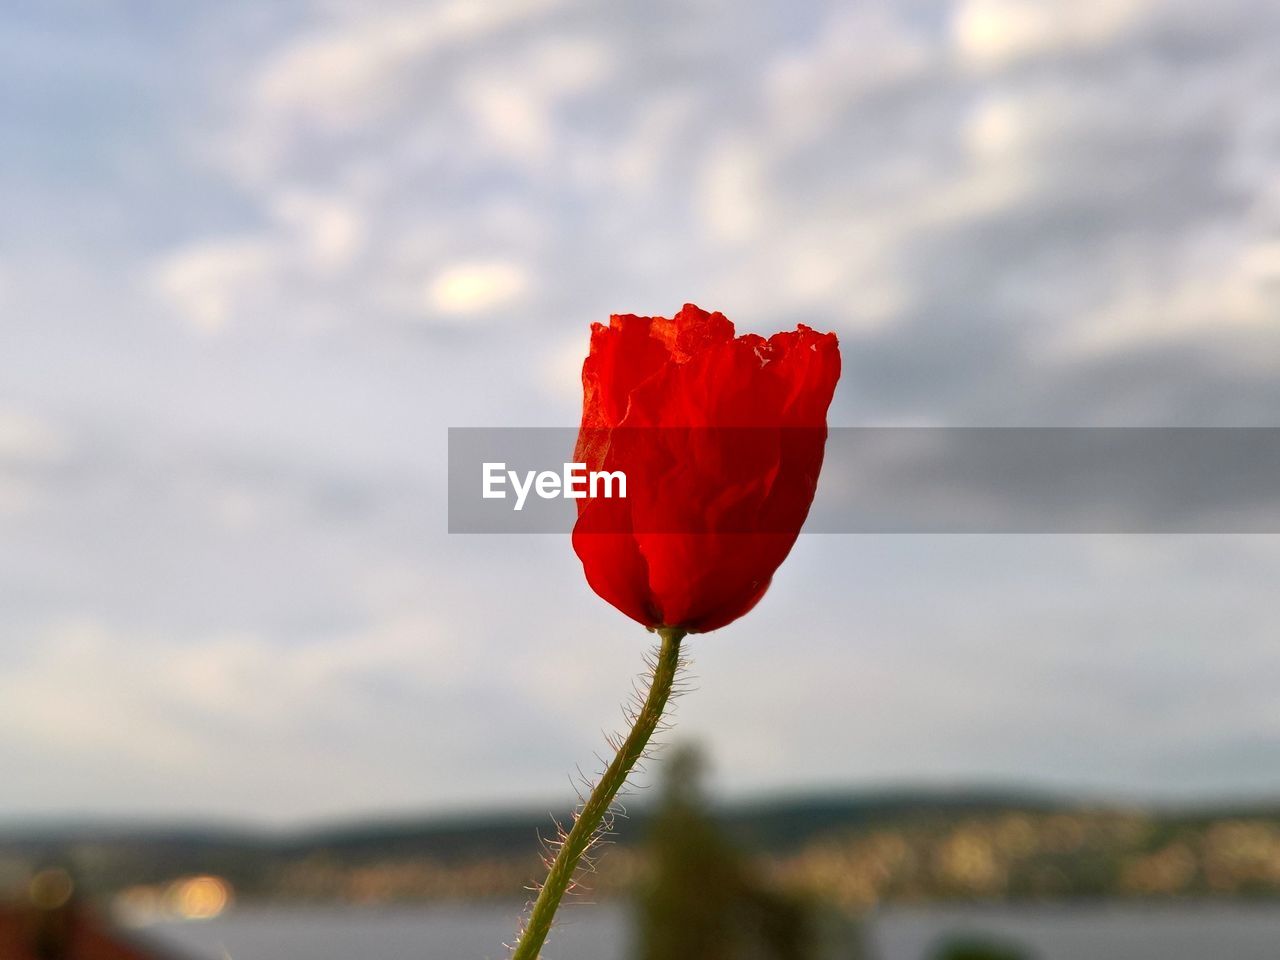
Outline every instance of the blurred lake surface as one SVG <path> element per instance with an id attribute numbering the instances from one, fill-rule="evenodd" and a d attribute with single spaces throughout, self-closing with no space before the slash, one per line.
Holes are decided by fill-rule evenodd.
<path id="1" fill-rule="evenodd" d="M 869 928 L 870 960 L 925 960 L 941 938 L 958 933 L 978 933 L 1021 945 L 1036 960 L 1200 960 L 1215 955 L 1237 960 L 1274 960 L 1280 953 L 1280 905 L 1191 905 L 1133 906 L 945 908 L 923 907 L 885 909 L 873 916 Z M 484 905 L 394 909 L 242 908 L 210 921 L 155 924 L 142 933 L 147 940 L 170 947 L 193 960 L 506 960 L 503 944 L 512 934 L 516 910 L 509 906 Z M 578 905 L 565 911 L 546 953 L 550 960 L 628 960 L 630 953 L 630 913 L 624 905 Z"/>

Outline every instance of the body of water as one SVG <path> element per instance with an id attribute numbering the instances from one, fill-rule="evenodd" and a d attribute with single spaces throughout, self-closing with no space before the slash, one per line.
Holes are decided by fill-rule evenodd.
<path id="1" fill-rule="evenodd" d="M 1235 960 L 1276 960 L 1280 955 L 1280 905 L 1232 906 L 1190 904 L 1153 906 L 938 908 L 890 908 L 877 913 L 867 925 L 870 960 L 926 960 L 940 940 L 955 934 L 980 934 L 1023 946 L 1035 960 L 1204 960 L 1213 956 Z M 143 931 L 141 936 L 193 960 L 505 960 L 504 943 L 512 937 L 516 908 L 487 905 L 395 909 L 243 908 L 209 921 L 157 924 Z M 544 955 L 550 960 L 627 960 L 631 952 L 629 913 L 623 905 L 568 907 Z"/>
<path id="2" fill-rule="evenodd" d="M 519 907 L 487 904 L 412 908 L 250 908 L 233 910 L 213 920 L 156 924 L 141 931 L 143 939 L 174 948 L 179 960 L 421 960 L 507 960 L 505 945 L 513 939 Z M 610 905 L 579 905 L 563 909 L 545 953 L 547 960 L 627 960 L 629 953 L 629 914 L 624 906 Z"/>
<path id="3" fill-rule="evenodd" d="M 1154 906 L 1116 905 L 1040 907 L 942 908 L 894 908 L 879 912 L 869 930 L 872 960 L 925 960 L 942 939 L 958 934 L 982 935 L 1023 947 L 1034 960 L 1275 960 L 1280 957 L 1280 906 L 1231 906 L 1203 904 L 1170 904 Z"/>

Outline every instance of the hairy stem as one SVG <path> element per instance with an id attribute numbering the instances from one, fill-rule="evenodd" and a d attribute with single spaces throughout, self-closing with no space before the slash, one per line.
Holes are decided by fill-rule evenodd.
<path id="1" fill-rule="evenodd" d="M 664 627 L 657 630 L 661 640 L 648 693 L 616 755 L 583 805 L 551 866 L 510 960 L 537 960 L 560 902 L 572 883 L 576 868 L 595 838 L 597 830 L 636 762 L 642 755 L 664 712 L 680 664 L 679 649 L 686 630 Z"/>

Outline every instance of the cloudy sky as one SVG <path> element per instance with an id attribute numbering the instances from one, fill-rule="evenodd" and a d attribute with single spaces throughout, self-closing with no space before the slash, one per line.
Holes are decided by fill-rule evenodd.
<path id="1" fill-rule="evenodd" d="M 573 425 L 588 324 L 613 312 L 667 313 L 692 300 L 762 334 L 803 322 L 840 333 L 846 360 L 833 425 L 1280 425 L 1280 9 L 1270 0 L 858 0 L 852 3 L 307 0 L 95 3 L 15 0 L 0 16 L 0 822 L 59 815 L 222 817 L 285 824 L 373 813 L 470 809 L 567 797 L 569 772 L 600 748 L 649 638 L 588 591 L 565 536 L 464 537 L 445 533 L 446 427 Z M 723 796 L 905 784 L 1014 784 L 1157 799 L 1280 794 L 1280 538 L 817 536 L 803 537 L 766 600 L 748 619 L 692 643 L 697 690 L 679 704 L 679 733 L 708 747 Z"/>

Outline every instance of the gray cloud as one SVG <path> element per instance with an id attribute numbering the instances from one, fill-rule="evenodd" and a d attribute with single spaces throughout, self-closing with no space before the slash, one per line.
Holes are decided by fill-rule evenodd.
<path id="1" fill-rule="evenodd" d="M 279 818 L 556 795 L 570 766 L 596 749 L 646 638 L 588 593 L 567 544 L 553 538 L 455 539 L 444 534 L 445 426 L 571 425 L 587 324 L 614 311 L 668 312 L 691 299 L 763 332 L 801 321 L 841 332 L 846 365 L 833 423 L 962 425 L 1275 425 L 1280 274 L 1280 23 L 1268 2 L 920 0 L 842 4 L 583 4 L 566 0 L 370 5 L 295 0 L 118 12 L 25 8 L 0 22 L 0 116 L 8 147 L 0 159 L 0 300 L 10 347 L 0 355 L 0 685 L 36 712 L 0 696 L 0 756 L 17 784 L 0 817 L 65 808 L 91 791 L 101 812 L 129 812 L 144 781 L 152 810 Z M 1271 789 L 1252 748 L 1275 723 L 1264 689 L 1276 554 L 1269 540 L 1033 541 L 806 537 L 760 610 L 695 646 L 703 687 L 682 704 L 684 730 L 711 743 L 727 790 L 895 779 L 1029 778 L 1166 795 Z"/>

